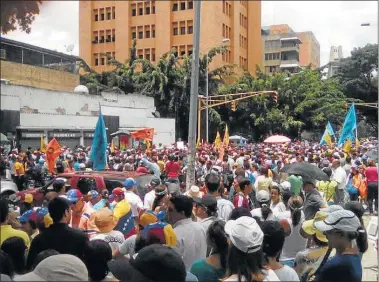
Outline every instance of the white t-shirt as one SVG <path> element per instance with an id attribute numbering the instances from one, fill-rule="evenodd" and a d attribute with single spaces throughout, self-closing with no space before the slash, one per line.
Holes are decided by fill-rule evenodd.
<path id="1" fill-rule="evenodd" d="M 333 180 L 337 182 L 338 184 L 338 189 L 344 189 L 346 185 L 347 179 L 346 171 L 341 167 L 338 167 L 338 168 L 334 170 L 332 176 L 331 175 L 331 180 Z"/>
<path id="2" fill-rule="evenodd" d="M 276 274 L 280 281 L 293 281 L 295 282 L 300 281 L 300 280 L 295 270 L 290 267 L 286 265 L 283 266 L 283 267 L 277 270 L 274 270 L 275 274 Z"/>
<path id="3" fill-rule="evenodd" d="M 269 269 L 270 270 L 265 270 L 263 271 L 264 275 L 264 277 L 263 281 L 267 282 L 272 281 L 281 281 L 273 270 Z M 240 281 L 238 280 L 238 276 L 237 274 L 233 274 L 228 278 L 222 281 Z M 240 280 L 245 282 L 247 281 L 245 277 L 243 275 Z M 289 281 L 291 280 L 286 280 Z"/>
<path id="4" fill-rule="evenodd" d="M 286 211 L 286 208 L 283 202 L 282 203 L 281 201 L 276 204 L 273 204 L 271 201 L 270 208 L 274 214 Z"/>
<path id="5" fill-rule="evenodd" d="M 135 246 L 137 237 L 136 233 L 125 240 L 119 248 L 119 250 L 120 254 L 125 255 L 129 255 L 129 257 L 132 257 L 135 253 Z"/>
<path id="6" fill-rule="evenodd" d="M 144 201 L 144 208 L 150 210 L 151 210 L 156 196 L 155 195 L 155 191 L 153 190 L 145 194 Z"/>
<path id="7" fill-rule="evenodd" d="M 116 230 L 113 230 L 107 233 L 100 233 L 95 235 L 90 238 L 91 242 L 93 240 L 102 240 L 108 243 L 112 249 L 112 252 L 116 250 L 119 250 L 120 247 L 124 242 L 125 241 L 124 236 L 121 232 Z"/>
<path id="8" fill-rule="evenodd" d="M 143 205 L 142 201 L 138 195 L 137 195 L 132 191 L 127 191 L 124 193 L 125 197 L 125 201 L 126 201 L 130 204 L 132 211 L 133 216 L 135 216 L 135 217 L 139 215 L 138 212 L 138 208 L 143 209 Z"/>
<path id="9" fill-rule="evenodd" d="M 253 217 L 258 217 L 262 222 L 265 221 L 263 218 L 261 210 L 261 208 L 256 208 L 251 211 L 252 218 Z M 276 220 L 276 219 L 273 212 L 271 212 L 268 216 L 266 220 Z"/>

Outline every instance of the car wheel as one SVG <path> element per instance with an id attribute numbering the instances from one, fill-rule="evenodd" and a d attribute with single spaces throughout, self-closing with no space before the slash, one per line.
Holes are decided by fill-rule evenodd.
<path id="1" fill-rule="evenodd" d="M 0 198 L 3 199 L 8 199 L 10 195 L 15 194 L 15 192 L 13 191 L 7 190 L 9 191 L 3 191 L 5 192 L 1 193 Z"/>

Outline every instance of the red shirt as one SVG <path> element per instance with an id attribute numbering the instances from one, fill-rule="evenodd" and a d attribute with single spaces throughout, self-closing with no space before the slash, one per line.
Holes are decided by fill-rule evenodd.
<path id="1" fill-rule="evenodd" d="M 242 193 L 237 193 L 239 194 L 236 194 L 233 200 L 234 207 L 237 208 L 241 208 L 239 207 L 246 208 L 250 211 L 251 210 L 249 202 L 249 198 L 244 196 Z"/>
<path id="2" fill-rule="evenodd" d="M 180 168 L 179 164 L 176 162 L 169 161 L 166 165 L 165 170 L 167 173 L 168 178 L 177 178 L 179 174 Z"/>
<path id="3" fill-rule="evenodd" d="M 378 182 L 378 171 L 376 167 L 368 167 L 367 169 L 366 167 L 365 174 L 367 179 L 367 183 L 374 182 Z"/>

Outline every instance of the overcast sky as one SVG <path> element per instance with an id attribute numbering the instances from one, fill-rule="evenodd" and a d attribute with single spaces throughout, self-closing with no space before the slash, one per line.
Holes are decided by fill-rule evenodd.
<path id="1" fill-rule="evenodd" d="M 368 43 L 378 43 L 378 1 L 262 1 L 262 26 L 277 24 L 287 24 L 295 31 L 313 31 L 320 44 L 321 56 L 321 66 L 328 62 L 330 47 L 333 45 L 337 46 L 342 45 L 345 58 L 350 55 L 350 51 L 355 47 L 362 47 Z M 41 7 L 41 14 L 36 19 L 32 26 L 32 31 L 29 35 L 18 31 L 8 33 L 5 37 L 51 49 L 66 52 L 66 46 L 74 44 L 73 54 L 78 55 L 79 51 L 78 26 L 79 6 L 77 1 L 54 1 L 50 2 L 45 2 Z M 371 23 L 371 27 L 361 27 L 361 23 L 367 23 Z"/>

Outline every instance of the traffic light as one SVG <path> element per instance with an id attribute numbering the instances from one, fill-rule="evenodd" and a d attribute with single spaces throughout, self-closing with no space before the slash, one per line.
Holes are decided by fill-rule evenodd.
<path id="1" fill-rule="evenodd" d="M 273 94 L 273 99 L 276 104 L 278 101 L 278 94 L 276 93 Z"/>
<path id="2" fill-rule="evenodd" d="M 232 103 L 232 111 L 236 111 L 236 103 L 234 100 Z"/>

